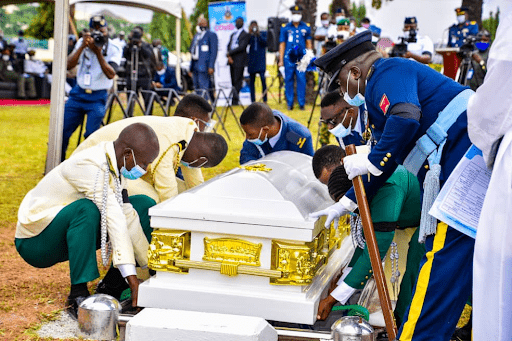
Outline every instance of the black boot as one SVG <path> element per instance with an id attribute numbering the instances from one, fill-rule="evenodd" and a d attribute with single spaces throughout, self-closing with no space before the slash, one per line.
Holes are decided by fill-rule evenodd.
<path id="1" fill-rule="evenodd" d="M 120 300 L 122 294 L 125 290 L 129 288 L 129 286 L 123 277 L 118 269 L 112 266 L 111 266 L 104 278 L 99 282 L 96 289 L 96 293 L 106 294 L 112 296 L 117 299 Z"/>

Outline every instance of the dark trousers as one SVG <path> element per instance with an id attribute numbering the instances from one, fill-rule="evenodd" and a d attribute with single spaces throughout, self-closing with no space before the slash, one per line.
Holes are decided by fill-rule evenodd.
<path id="1" fill-rule="evenodd" d="M 265 95 L 263 96 L 263 100 L 266 104 L 267 100 L 266 87 L 265 70 L 262 71 L 253 73 L 250 73 L 250 84 L 249 84 L 251 96 L 251 101 L 254 102 L 256 101 L 255 96 L 256 98 L 255 85 L 256 75 L 259 74 L 262 86 L 262 91 Z"/>
<path id="2" fill-rule="evenodd" d="M 234 87 L 232 103 L 234 105 L 238 105 L 239 103 L 239 91 L 241 90 L 243 81 L 243 76 L 244 66 L 230 65 L 230 70 L 232 86 Z"/>
<path id="3" fill-rule="evenodd" d="M 47 227 L 38 235 L 31 238 L 15 239 L 16 248 L 22 258 L 29 264 L 38 268 L 46 268 L 65 261 L 69 261 L 71 284 L 76 284 L 89 282 L 99 277 L 96 255 L 96 251 L 101 245 L 100 238 L 101 234 L 100 219 L 100 213 L 96 205 L 88 199 L 80 199 L 64 207 Z M 150 240 L 152 230 L 149 219 L 148 209 L 156 204 L 154 200 L 143 195 L 130 196 L 130 201 L 137 212 L 147 239 Z"/>

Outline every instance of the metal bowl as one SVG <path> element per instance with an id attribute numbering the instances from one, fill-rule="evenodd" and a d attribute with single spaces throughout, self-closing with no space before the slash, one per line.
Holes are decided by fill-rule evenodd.
<path id="1" fill-rule="evenodd" d="M 80 334 L 81 337 L 99 340 L 116 340 L 116 328 L 121 310 L 121 306 L 117 299 L 109 295 L 101 294 L 96 294 L 89 297 L 82 302 L 78 309 L 78 319 Z"/>
<path id="2" fill-rule="evenodd" d="M 331 328 L 332 332 L 332 339 L 335 341 L 375 341 L 375 335 L 374 330 L 368 322 L 363 319 L 359 317 L 353 316 L 345 316 L 340 319 L 333 324 Z"/>

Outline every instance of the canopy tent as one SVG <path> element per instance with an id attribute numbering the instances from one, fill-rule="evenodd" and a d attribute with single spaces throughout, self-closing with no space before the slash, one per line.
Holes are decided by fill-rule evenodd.
<path id="1" fill-rule="evenodd" d="M 68 28 L 67 21 L 69 14 L 69 5 L 86 2 L 111 4 L 128 6 L 149 9 L 155 11 L 167 13 L 176 17 L 176 50 L 177 54 L 176 77 L 179 83 L 181 79 L 180 55 L 181 47 L 181 9 L 180 0 L 55 0 L 55 15 L 54 32 L 55 48 L 54 52 L 53 69 L 54 76 L 52 85 L 50 115 L 49 138 L 45 173 L 49 172 L 59 164 L 61 159 L 62 134 L 64 114 L 64 85 L 65 83 L 67 42 Z M 9 2 L 13 3 L 32 2 L 24 0 L 14 0 Z"/>

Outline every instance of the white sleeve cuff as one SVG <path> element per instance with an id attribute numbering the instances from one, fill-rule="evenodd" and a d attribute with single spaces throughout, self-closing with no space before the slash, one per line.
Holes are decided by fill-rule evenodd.
<path id="1" fill-rule="evenodd" d="M 134 264 L 118 264 L 117 267 L 123 277 L 124 278 L 125 278 L 131 275 L 136 275 L 136 269 Z"/>
<path id="2" fill-rule="evenodd" d="M 347 197 L 345 196 L 343 196 L 339 201 L 342 205 L 350 211 L 352 212 L 357 208 L 357 204 Z"/>
<path id="3" fill-rule="evenodd" d="M 351 271 L 352 269 L 352 267 L 346 267 L 343 271 L 343 273 L 339 280 L 338 280 L 336 284 L 339 285 L 341 284 Z"/>
<path id="4" fill-rule="evenodd" d="M 343 282 L 335 288 L 330 294 L 333 297 L 339 302 L 344 305 L 348 300 L 354 293 L 357 289 L 350 287 L 347 283 Z"/>
<path id="5" fill-rule="evenodd" d="M 380 176 L 383 172 L 377 168 L 370 162 L 368 162 L 368 169 L 371 174 L 375 176 Z"/>

